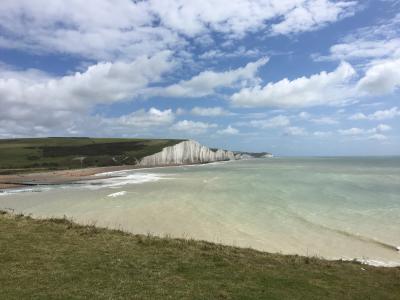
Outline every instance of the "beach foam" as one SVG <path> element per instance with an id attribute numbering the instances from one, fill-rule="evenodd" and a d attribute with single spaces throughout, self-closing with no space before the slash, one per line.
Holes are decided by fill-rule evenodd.
<path id="1" fill-rule="evenodd" d="M 115 188 L 126 185 L 131 184 L 139 184 L 158 181 L 162 179 L 166 179 L 170 174 L 162 174 L 140 173 L 128 174 L 125 170 L 124 173 L 119 172 L 120 176 L 107 178 L 103 179 L 97 179 L 83 182 L 85 183 L 84 188 L 94 189 L 107 188 Z"/>
<path id="2" fill-rule="evenodd" d="M 11 195 L 19 193 L 35 193 L 47 191 L 51 189 L 51 187 L 48 187 L 38 186 L 36 187 L 32 187 L 16 188 L 0 191 L 0 196 L 4 196 Z"/>
<path id="3" fill-rule="evenodd" d="M 113 193 L 106 196 L 114 198 L 126 195 L 128 193 L 125 191 L 121 191 L 119 192 Z"/>
<path id="4" fill-rule="evenodd" d="M 377 260 L 369 259 L 355 259 L 359 262 L 366 265 L 369 265 L 377 267 L 398 267 L 400 266 L 400 262 L 390 262 L 392 261 L 386 262 Z"/>

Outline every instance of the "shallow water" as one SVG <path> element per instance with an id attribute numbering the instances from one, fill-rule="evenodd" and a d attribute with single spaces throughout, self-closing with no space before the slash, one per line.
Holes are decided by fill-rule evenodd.
<path id="1" fill-rule="evenodd" d="M 136 233 L 152 233 L 158 235 L 201 239 L 228 244 L 290 254 L 316 255 L 331 259 L 343 258 L 350 259 L 356 258 L 373 264 L 400 265 L 400 252 L 395 249 L 400 246 L 400 157 L 379 158 L 287 158 L 259 159 L 202 165 L 115 172 L 119 177 L 88 182 L 77 185 L 21 189 L 0 193 L 0 209 L 8 208 L 38 217 L 59 216 L 66 215 L 81 223 L 90 223 L 127 230 Z"/>

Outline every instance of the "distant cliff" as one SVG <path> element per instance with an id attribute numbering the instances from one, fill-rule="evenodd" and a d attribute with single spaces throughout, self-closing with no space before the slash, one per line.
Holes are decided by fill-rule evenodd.
<path id="1" fill-rule="evenodd" d="M 233 152 L 219 149 L 213 150 L 193 140 L 187 140 L 189 141 L 184 141 L 172 146 L 166 147 L 160 152 L 147 156 L 141 159 L 138 163 L 139 166 L 145 167 L 149 166 L 176 165 L 184 164 L 205 163 L 219 161 L 231 160 L 235 160 L 235 156 Z"/>
<path id="2" fill-rule="evenodd" d="M 250 152 L 234 151 L 236 159 L 243 159 L 260 158 L 272 158 L 273 156 L 273 154 L 266 152 Z"/>

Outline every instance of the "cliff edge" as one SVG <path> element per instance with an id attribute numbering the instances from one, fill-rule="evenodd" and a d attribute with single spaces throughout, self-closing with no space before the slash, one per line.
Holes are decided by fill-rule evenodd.
<path id="1" fill-rule="evenodd" d="M 233 152 L 219 149 L 215 151 L 207 147 L 202 145 L 196 141 L 192 140 L 187 140 L 172 146 L 166 147 L 160 152 L 147 156 L 143 158 L 139 161 L 138 165 L 144 167 L 149 167 L 167 165 L 177 165 L 186 164 L 205 163 L 219 161 L 231 160 L 235 160 L 235 156 Z"/>

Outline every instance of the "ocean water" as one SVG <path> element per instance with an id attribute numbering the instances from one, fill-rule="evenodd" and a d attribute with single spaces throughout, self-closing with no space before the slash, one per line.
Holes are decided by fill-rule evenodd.
<path id="1" fill-rule="evenodd" d="M 390 266 L 400 265 L 400 202 L 400 157 L 377 157 L 359 158 L 349 157 L 345 158 L 280 158 L 247 160 L 200 165 L 124 171 L 106 174 L 116 177 L 71 185 L 10 190 L 0 194 L 0 209 L 10 209 L 37 217 L 66 216 L 78 222 L 121 229 L 135 233 L 149 233 L 157 235 L 199 239 L 279 253 L 317 256 L 332 259 L 357 259 L 371 264 Z"/>

